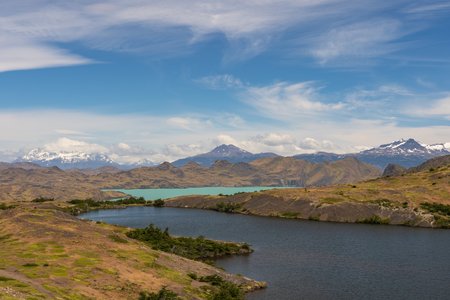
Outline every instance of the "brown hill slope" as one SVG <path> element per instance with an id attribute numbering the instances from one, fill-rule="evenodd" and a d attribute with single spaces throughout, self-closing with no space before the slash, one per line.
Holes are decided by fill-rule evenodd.
<path id="1" fill-rule="evenodd" d="M 253 193 L 246 193 L 225 197 L 214 196 L 196 197 L 183 197 L 167 200 L 165 205 L 177 207 L 188 207 L 212 209 L 218 209 L 217 204 L 221 202 L 231 203 L 228 208 L 237 212 L 248 214 L 343 222 L 383 223 L 430 227 L 450 227 L 450 163 L 446 164 L 448 158 L 443 157 L 440 161 L 433 160 L 433 168 L 428 168 L 429 164 L 417 171 L 411 171 L 403 176 L 393 177 L 386 177 L 370 180 L 353 185 L 339 185 L 319 188 L 287 189 L 278 189 Z"/>
<path id="2" fill-rule="evenodd" d="M 14 209 L 0 210 L 0 298 L 11 299 L 137 299 L 141 291 L 156 292 L 164 286 L 187 299 L 206 299 L 205 290 L 200 287 L 209 285 L 194 280 L 187 274 L 192 273 L 203 276 L 216 274 L 227 280 L 251 289 L 261 284 L 244 277 L 231 275 L 209 265 L 152 249 L 145 244 L 129 238 L 124 233 L 129 229 L 121 227 L 81 220 L 45 205 L 31 206 L 23 205 Z"/>
<path id="3" fill-rule="evenodd" d="M 200 187 L 205 186 L 318 186 L 343 183 L 351 183 L 366 179 L 374 178 L 380 175 L 380 171 L 376 168 L 351 158 L 329 163 L 316 164 L 291 158 L 276 157 L 257 160 L 251 163 L 238 163 L 234 164 L 224 161 L 218 161 L 209 168 L 203 168 L 199 165 L 191 164 L 178 168 L 168 163 L 164 163 L 156 167 L 143 167 L 126 171 L 114 172 L 108 171 L 97 173 L 100 169 L 92 173 L 75 170 L 65 171 L 55 168 L 43 168 L 27 170 L 22 168 L 13 168 L 0 169 L 0 201 L 21 200 L 30 200 L 40 196 L 66 200 L 77 198 L 88 198 L 101 199 L 120 196 L 121 194 L 100 191 L 103 189 L 126 188 Z"/>

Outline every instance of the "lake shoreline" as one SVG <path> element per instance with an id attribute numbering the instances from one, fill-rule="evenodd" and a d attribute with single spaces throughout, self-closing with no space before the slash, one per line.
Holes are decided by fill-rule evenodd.
<path id="1" fill-rule="evenodd" d="M 140 229 L 150 222 L 162 228 L 168 227 L 173 235 L 194 237 L 200 235 L 216 240 L 230 240 L 249 243 L 255 251 L 250 255 L 220 258 L 216 261 L 217 265 L 234 274 L 239 274 L 268 282 L 268 288 L 248 295 L 248 299 L 275 299 L 326 298 L 336 293 L 342 296 L 338 299 L 348 299 L 348 292 L 355 289 L 354 282 L 359 282 L 360 296 L 370 292 L 381 297 L 388 293 L 397 294 L 398 288 L 391 284 L 390 290 L 380 290 L 378 286 L 386 286 L 389 282 L 401 280 L 403 285 L 407 286 L 410 279 L 418 283 L 423 282 L 423 276 L 435 278 L 437 285 L 442 279 L 449 261 L 445 261 L 445 246 L 450 242 L 445 231 L 399 226 L 373 226 L 365 224 L 334 224 L 327 222 L 311 222 L 282 218 L 220 213 L 206 210 L 165 207 L 131 207 L 125 210 L 107 210 L 92 212 L 81 217 Z M 439 289 L 424 286 L 421 290 L 413 293 L 429 293 L 440 296 Z M 350 275 L 353 279 L 336 277 L 335 268 Z M 327 284 L 331 282 L 335 285 L 331 294 Z M 418 262 L 417 273 L 409 269 Z M 369 276 L 372 283 L 368 285 L 365 276 Z M 384 275 L 387 271 L 390 277 L 388 281 Z M 434 261 L 436 255 L 439 259 L 437 265 Z M 346 289 L 341 289 L 342 282 L 346 285 Z M 428 274 L 430 267 L 433 272 Z M 369 256 L 367 251 L 373 251 Z M 319 289 L 320 284 L 325 284 Z"/>

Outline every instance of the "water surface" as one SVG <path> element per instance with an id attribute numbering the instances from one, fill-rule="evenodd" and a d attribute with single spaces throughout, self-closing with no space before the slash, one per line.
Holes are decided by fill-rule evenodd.
<path id="1" fill-rule="evenodd" d="M 221 194 L 226 195 L 230 195 L 241 192 L 250 192 L 261 191 L 270 189 L 274 189 L 276 187 L 265 187 L 256 186 L 252 187 L 206 187 L 184 188 L 169 188 L 147 189 L 122 189 L 114 190 L 136 197 L 143 197 L 147 200 L 166 199 L 180 196 L 195 195 L 217 195 Z"/>
<path id="2" fill-rule="evenodd" d="M 191 209 L 142 207 L 131 207 L 126 209 L 94 211 L 80 216 L 84 218 L 132 227 L 144 227 L 151 223 L 163 228 L 168 227 L 170 232 L 175 235 L 194 236 L 203 235 L 209 238 L 250 243 L 255 250 L 252 255 L 226 258 L 218 260 L 217 264 L 228 271 L 268 282 L 269 288 L 247 295 L 248 299 L 421 299 L 450 299 L 450 231 L 378 225 L 344 224 L 294 220 L 229 214 Z"/>

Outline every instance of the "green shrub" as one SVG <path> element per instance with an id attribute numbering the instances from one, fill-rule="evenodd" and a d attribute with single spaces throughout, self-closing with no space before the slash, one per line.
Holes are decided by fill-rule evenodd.
<path id="1" fill-rule="evenodd" d="M 387 218 L 384 219 L 377 215 L 372 216 L 372 217 L 357 221 L 357 223 L 370 224 L 389 224 L 391 219 Z"/>
<path id="2" fill-rule="evenodd" d="M 14 280 L 14 279 L 6 277 L 0 276 L 0 282 L 10 281 Z"/>
<path id="3" fill-rule="evenodd" d="M 152 203 L 154 207 L 163 207 L 165 204 L 164 200 L 160 199 L 156 199 L 158 200 L 154 200 Z"/>
<path id="4" fill-rule="evenodd" d="M 446 216 L 450 216 L 450 205 L 441 204 L 437 203 L 421 203 L 420 206 L 423 209 L 428 211 L 432 213 L 435 213 Z"/>
<path id="5" fill-rule="evenodd" d="M 216 204 L 215 208 L 212 209 L 215 210 L 219 212 L 232 213 L 237 211 L 242 208 L 242 204 L 238 203 L 226 202 L 220 202 Z"/>
<path id="6" fill-rule="evenodd" d="M 241 288 L 235 284 L 232 283 L 227 281 L 224 281 L 223 283 L 219 285 L 219 289 L 211 295 L 210 299 L 213 300 L 243 300 L 244 298 L 244 294 Z"/>
<path id="7" fill-rule="evenodd" d="M 214 274 L 214 275 L 203 276 L 199 278 L 200 283 L 201 282 L 205 282 L 209 283 L 214 286 L 218 286 L 224 283 L 225 282 L 223 278 L 218 275 Z"/>
<path id="8" fill-rule="evenodd" d="M 91 199 L 83 199 L 85 200 L 78 199 L 74 199 L 67 202 L 75 207 L 70 208 L 70 212 L 75 215 L 81 213 L 91 210 L 95 209 L 108 208 L 120 206 L 135 205 L 145 205 L 151 203 L 151 201 L 147 201 L 142 197 L 137 198 L 131 196 L 126 198 L 117 200 L 105 201 L 98 201 Z"/>
<path id="9" fill-rule="evenodd" d="M 40 266 L 38 264 L 34 263 L 27 263 L 21 266 L 26 267 L 35 267 Z"/>
<path id="10" fill-rule="evenodd" d="M 3 203 L 0 203 L 0 210 L 3 210 L 12 209 L 16 206 L 10 205 L 9 206 Z"/>
<path id="11" fill-rule="evenodd" d="M 297 218 L 299 214 L 300 213 L 292 212 L 284 212 L 280 214 L 280 217 L 287 218 Z"/>
<path id="12" fill-rule="evenodd" d="M 163 231 L 152 224 L 143 229 L 135 229 L 125 233 L 128 237 L 146 242 L 154 249 L 171 253 L 192 259 L 201 260 L 235 254 L 242 254 L 249 253 L 252 251 L 247 244 L 240 244 L 208 240 L 201 236 L 196 238 L 184 237 L 172 237 L 169 233 L 167 228 Z"/>
<path id="13" fill-rule="evenodd" d="M 40 198 L 36 198 L 31 201 L 31 202 L 38 203 L 47 202 L 54 201 L 54 198 L 50 198 L 38 197 Z"/>
<path id="14" fill-rule="evenodd" d="M 166 289 L 166 287 L 163 287 L 159 292 L 155 293 L 141 292 L 139 298 L 137 299 L 142 300 L 176 300 L 180 299 L 177 294 L 171 291 Z"/>

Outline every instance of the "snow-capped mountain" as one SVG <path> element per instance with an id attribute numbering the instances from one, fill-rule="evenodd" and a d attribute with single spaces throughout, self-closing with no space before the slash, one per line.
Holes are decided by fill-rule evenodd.
<path id="1" fill-rule="evenodd" d="M 118 166 L 118 164 L 111 159 L 108 155 L 101 153 L 68 152 L 55 152 L 43 149 L 37 148 L 32 150 L 16 161 L 23 162 L 31 162 L 46 167 L 55 166 L 64 169 L 70 169 L 75 168 L 84 169 L 88 168 L 90 169 L 107 166 Z"/>
<path id="2" fill-rule="evenodd" d="M 381 145 L 377 147 L 359 152 L 360 153 L 346 154 L 320 153 L 312 154 L 300 154 L 293 157 L 314 162 L 334 161 L 345 157 L 352 156 L 364 162 L 372 164 L 382 169 L 383 169 L 389 164 L 396 164 L 405 167 L 413 167 L 418 165 L 433 157 L 450 154 L 450 143 L 442 144 L 435 144 L 429 145 L 420 143 L 411 138 L 407 139 L 403 139 L 386 144 Z"/>
<path id="3" fill-rule="evenodd" d="M 379 147 L 374 148 L 360 152 L 360 154 L 372 154 L 395 155 L 431 155 L 433 156 L 437 154 L 450 154 L 449 149 L 445 148 L 445 144 L 434 144 L 432 145 L 422 144 L 410 138 L 406 140 L 404 139 L 387 144 L 380 145 Z"/>
<path id="4" fill-rule="evenodd" d="M 259 158 L 268 157 L 274 157 L 279 155 L 272 153 L 261 153 L 255 154 L 251 153 L 233 145 L 227 145 L 223 144 L 218 146 L 209 152 L 190 157 L 184 158 L 175 161 L 171 164 L 177 167 L 183 166 L 190 162 L 194 162 L 207 167 L 211 166 L 215 161 L 220 160 L 226 160 L 232 163 L 245 162 L 249 162 L 255 160 Z"/>

